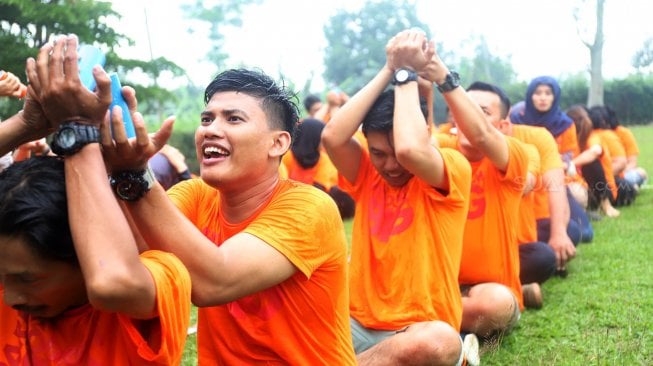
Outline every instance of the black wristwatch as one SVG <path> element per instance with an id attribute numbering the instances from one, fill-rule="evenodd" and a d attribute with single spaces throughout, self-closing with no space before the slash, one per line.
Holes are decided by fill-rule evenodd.
<path id="1" fill-rule="evenodd" d="M 110 183 L 117 197 L 123 200 L 130 201 L 136 201 L 145 195 L 154 185 L 156 180 L 150 167 L 148 165 L 147 169 L 139 171 L 121 171 L 112 173 L 110 177 Z"/>
<path id="2" fill-rule="evenodd" d="M 450 91 L 460 86 L 460 78 L 457 72 L 453 71 L 451 71 L 446 77 L 444 82 L 440 85 L 438 85 L 438 89 L 441 93 L 445 93 Z"/>
<path id="3" fill-rule="evenodd" d="M 70 156 L 77 152 L 84 146 L 90 143 L 97 143 L 100 139 L 99 129 L 95 126 L 76 122 L 68 122 L 60 125 L 59 129 L 54 135 L 51 144 L 51 150 L 56 154 L 62 156 Z"/>
<path id="4" fill-rule="evenodd" d="M 393 85 L 402 85 L 407 83 L 411 81 L 418 81 L 418 76 L 416 72 L 412 70 L 404 68 L 400 68 L 395 70 L 392 82 Z"/>

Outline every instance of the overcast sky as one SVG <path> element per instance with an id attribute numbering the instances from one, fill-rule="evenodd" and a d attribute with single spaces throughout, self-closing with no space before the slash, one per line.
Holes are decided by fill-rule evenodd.
<path id="1" fill-rule="evenodd" d="M 534 77 L 546 74 L 558 77 L 585 71 L 589 63 L 589 52 L 581 41 L 573 15 L 573 8 L 583 0 L 416 0 L 419 19 L 430 26 L 432 39 L 458 54 L 467 54 L 471 52 L 465 41 L 483 34 L 492 52 L 502 57 L 510 57 L 519 79 L 528 81 Z M 300 86 L 314 74 L 313 91 L 322 89 L 323 55 L 326 44 L 322 28 L 339 7 L 349 10 L 360 9 L 364 0 L 264 0 L 262 5 L 248 7 L 242 15 L 243 28 L 225 32 L 225 49 L 231 66 L 241 64 L 260 68 L 275 77 L 281 72 Z M 189 0 L 113 0 L 113 9 L 124 15 L 117 28 L 136 41 L 136 47 L 120 50 L 121 56 L 145 59 L 150 58 L 150 45 L 154 57 L 166 57 L 186 69 L 194 83 L 203 86 L 209 82 L 216 70 L 202 60 L 209 47 L 204 34 L 188 34 L 191 20 L 185 18 L 178 5 Z M 632 56 L 653 33 L 651 18 L 653 11 L 653 0 L 606 0 L 604 20 L 605 45 L 603 74 L 606 78 L 623 77 L 635 71 L 631 65 Z M 583 15 L 584 22 L 581 29 L 588 30 L 583 38 L 592 42 L 594 13 L 590 11 Z M 595 0 L 585 0 L 585 8 L 593 5 Z M 147 28 L 145 20 L 146 11 L 148 16 Z"/>

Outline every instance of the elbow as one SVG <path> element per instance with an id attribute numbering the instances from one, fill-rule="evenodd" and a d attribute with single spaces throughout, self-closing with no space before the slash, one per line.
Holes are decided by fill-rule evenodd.
<path id="1" fill-rule="evenodd" d="M 198 307 L 207 307 L 223 305 L 232 301 L 236 300 L 239 296 L 230 296 L 228 288 L 221 286 L 217 286 L 214 284 L 208 286 L 204 286 L 197 281 L 193 283 L 191 294 L 191 302 Z"/>
<path id="2" fill-rule="evenodd" d="M 328 127 L 326 125 L 321 134 L 320 140 L 322 145 L 325 149 L 329 149 L 335 145 L 334 139 L 335 137 Z"/>
<path id="3" fill-rule="evenodd" d="M 124 304 L 148 291 L 148 287 L 144 280 L 136 280 L 143 277 L 133 276 L 122 276 L 118 275 L 110 276 L 103 275 L 98 278 L 87 281 L 86 287 L 89 303 L 95 308 L 107 311 L 116 311 L 123 308 Z"/>

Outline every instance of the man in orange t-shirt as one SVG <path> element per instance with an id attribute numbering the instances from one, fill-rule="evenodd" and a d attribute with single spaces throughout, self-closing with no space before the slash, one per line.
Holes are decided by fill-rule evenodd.
<path id="1" fill-rule="evenodd" d="M 111 98 L 110 79 L 101 69 L 96 69 L 97 92 L 91 92 L 82 85 L 77 76 L 77 37 L 70 35 L 58 38 L 56 44 L 48 43 L 40 49 L 37 63 L 33 58 L 27 61 L 27 74 L 30 81 L 30 107 L 40 109 L 40 118 L 52 121 L 66 121 L 60 126 L 85 134 L 88 139 L 76 142 L 74 148 L 66 148 L 59 133 L 54 136 L 52 147 L 66 157 L 37 157 L 16 163 L 0 174 L 0 276 L 3 280 L 2 333 L 0 337 L 0 365 L 169 365 L 181 362 L 190 314 L 190 276 L 179 260 L 173 254 L 147 250 L 139 254 L 136 238 L 107 181 L 106 169 L 99 144 L 99 126 L 107 111 Z"/>
<path id="2" fill-rule="evenodd" d="M 432 50 L 424 52 L 420 42 L 409 42 L 413 37 L 426 43 L 425 35 L 414 31 L 403 31 L 393 38 L 386 47 L 387 63 L 367 85 L 351 98 L 325 128 L 322 135 L 322 143 L 340 174 L 340 186 L 354 197 L 357 206 L 353 224 L 350 266 L 350 306 L 353 338 L 359 364 L 403 364 L 407 359 L 422 360 L 426 364 L 454 364 L 463 358 L 459 332 L 462 310 L 457 277 L 460 260 L 464 222 L 468 204 L 470 177 L 469 165 L 458 151 L 432 147 L 428 130 L 426 102 L 420 103 L 420 89 L 433 89 L 433 80 L 442 84 L 449 72 Z M 459 86 L 444 93 L 446 100 L 453 103 L 452 111 L 456 115 L 482 119 L 482 114 Z M 369 148 L 364 150 L 355 135 L 361 123 Z M 390 81 L 396 86 L 392 89 L 384 91 Z M 400 79 L 401 75 L 413 77 Z"/>
<path id="3" fill-rule="evenodd" d="M 487 90 L 484 83 L 473 83 L 466 93 L 483 109 L 485 118 L 480 122 L 455 117 L 459 137 L 458 148 L 472 165 L 472 181 L 470 207 L 465 228 L 462 259 L 459 277 L 459 282 L 463 290 L 463 319 L 461 329 L 487 338 L 509 330 L 516 324 L 523 306 L 517 233 L 519 207 L 527 176 L 528 156 L 523 144 L 514 138 L 505 136 L 494 127 L 501 119 L 506 119 L 510 104 L 504 102 L 505 94 Z"/>
<path id="4" fill-rule="evenodd" d="M 73 169 L 92 170 L 91 166 L 99 163 L 102 167 L 93 178 L 87 177 L 81 188 L 73 178 L 64 183 L 64 162 L 54 157 L 34 158 L 16 163 L 0 175 L 0 274 L 4 279 L 4 288 L 0 290 L 5 302 L 0 307 L 0 365 L 117 365 L 121 364 L 148 365 L 173 365 L 181 362 L 190 314 L 190 276 L 181 262 L 172 254 L 150 250 L 138 255 L 135 240 L 124 217 L 108 186 L 99 146 L 95 144 L 66 159 L 66 174 L 72 174 Z M 97 190 L 92 197 L 79 192 Z M 66 209 L 66 196 L 71 220 L 69 224 Z M 100 202 L 114 202 L 100 206 Z M 40 212 L 34 217 L 30 212 Z"/>
<path id="5" fill-rule="evenodd" d="M 182 182 L 166 192 L 156 184 L 136 202 L 127 205 L 137 226 L 147 241 L 160 249 L 175 253 L 189 269 L 193 284 L 192 301 L 198 308 L 198 360 L 200 365 L 271 364 L 318 365 L 355 365 L 348 312 L 349 294 L 347 280 L 347 246 L 343 223 L 334 202 L 327 194 L 312 186 L 278 178 L 281 158 L 291 146 L 291 137 L 298 120 L 298 112 L 290 97 L 292 93 L 261 72 L 247 69 L 231 69 L 218 74 L 206 89 L 205 108 L 195 135 L 201 178 Z M 142 126 L 137 125 L 137 141 L 119 137 L 104 146 L 108 155 L 115 154 L 121 158 L 111 162 L 131 171 L 139 171 L 150 154 L 172 131 L 168 120 L 151 139 Z M 114 121 L 114 128 L 123 126 Z"/>

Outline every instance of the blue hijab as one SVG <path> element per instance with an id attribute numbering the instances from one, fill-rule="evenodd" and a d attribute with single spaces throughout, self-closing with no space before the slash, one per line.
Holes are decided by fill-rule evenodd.
<path id="1" fill-rule="evenodd" d="M 534 126 L 545 127 L 555 138 L 566 130 L 573 124 L 573 120 L 560 109 L 560 104 L 561 90 L 559 85 L 553 77 L 547 76 L 540 76 L 532 80 L 527 89 L 525 100 L 516 104 L 511 109 L 510 118 L 512 123 L 519 124 L 524 124 Z M 537 87 L 543 84 L 551 87 L 554 95 L 553 103 L 551 107 L 548 111 L 543 113 L 538 111 L 534 106 L 532 97 Z"/>

